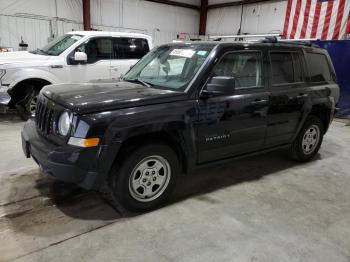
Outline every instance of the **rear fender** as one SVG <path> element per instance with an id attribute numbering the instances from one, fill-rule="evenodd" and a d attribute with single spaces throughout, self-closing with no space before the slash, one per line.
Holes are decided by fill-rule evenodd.
<path id="1" fill-rule="evenodd" d="M 294 141 L 297 136 L 299 133 L 310 114 L 327 112 L 330 115 L 325 116 L 330 120 L 328 121 L 323 121 L 324 124 L 325 134 L 333 118 L 335 107 L 335 103 L 334 98 L 329 96 L 330 97 L 321 97 L 313 99 L 314 100 L 309 99 L 307 103 L 304 104 L 300 121 L 295 133 L 293 136 L 291 141 Z"/>

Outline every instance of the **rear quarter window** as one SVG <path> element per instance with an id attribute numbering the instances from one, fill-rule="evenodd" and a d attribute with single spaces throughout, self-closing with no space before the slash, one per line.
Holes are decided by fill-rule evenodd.
<path id="1" fill-rule="evenodd" d="M 308 68 L 310 78 L 310 82 L 314 82 L 315 83 L 320 82 L 324 82 L 332 80 L 330 69 L 326 55 L 322 54 L 314 53 L 308 53 L 307 52 L 306 57 Z"/>

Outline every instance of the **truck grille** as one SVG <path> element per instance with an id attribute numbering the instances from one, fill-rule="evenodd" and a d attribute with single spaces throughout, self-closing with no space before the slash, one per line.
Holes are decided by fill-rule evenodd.
<path id="1" fill-rule="evenodd" d="M 39 130 L 44 134 L 48 135 L 52 132 L 52 128 L 54 115 L 54 111 L 50 104 L 46 98 L 40 97 L 38 100 L 36 109 L 35 118 L 35 122 L 38 129 Z"/>

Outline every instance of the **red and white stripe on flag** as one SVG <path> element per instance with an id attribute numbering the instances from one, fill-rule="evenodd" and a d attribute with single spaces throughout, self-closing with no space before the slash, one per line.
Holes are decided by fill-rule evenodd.
<path id="1" fill-rule="evenodd" d="M 315 38 L 323 40 L 335 40 L 342 39 L 345 34 L 350 34 L 350 0 L 288 0 L 284 26 L 283 33 L 283 38 L 288 39 L 313 39 Z"/>

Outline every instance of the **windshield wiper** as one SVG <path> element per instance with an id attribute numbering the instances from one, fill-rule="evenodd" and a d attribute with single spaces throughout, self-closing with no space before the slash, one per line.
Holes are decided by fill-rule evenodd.
<path id="1" fill-rule="evenodd" d="M 145 80 L 142 80 L 138 78 L 136 79 L 131 79 L 133 80 L 125 79 L 122 80 L 135 83 L 139 83 L 147 87 L 152 87 L 152 84 L 144 81 Z"/>

